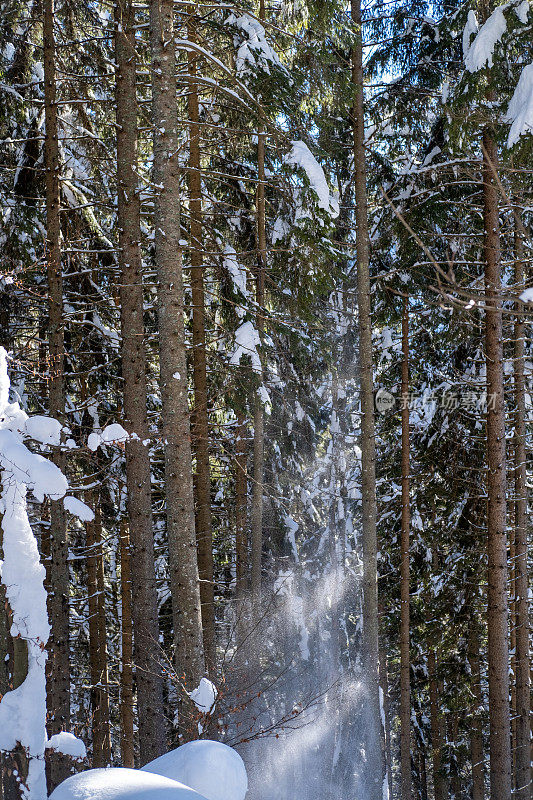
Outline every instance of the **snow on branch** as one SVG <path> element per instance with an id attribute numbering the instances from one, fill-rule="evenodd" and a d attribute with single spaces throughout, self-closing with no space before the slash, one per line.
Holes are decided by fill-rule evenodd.
<path id="1" fill-rule="evenodd" d="M 533 62 L 523 68 L 517 85 L 508 107 L 505 117 L 505 121 L 511 123 L 511 127 L 508 135 L 507 146 L 511 147 L 516 144 L 520 136 L 533 133 Z"/>
<path id="2" fill-rule="evenodd" d="M 497 7 L 478 31 L 476 16 L 473 11 L 469 12 L 466 25 L 463 34 L 463 48 L 465 67 L 471 73 L 477 72 L 487 65 L 491 67 L 493 63 L 494 49 L 507 30 L 507 22 L 505 12 L 513 8 L 520 21 L 525 24 L 527 20 L 529 8 L 528 0 L 513 0 Z M 474 40 L 470 43 L 471 36 L 476 33 Z"/>
<path id="3" fill-rule="evenodd" d="M 236 67 L 237 75 L 241 78 L 258 68 L 270 75 L 270 66 L 274 66 L 288 74 L 286 69 L 281 63 L 277 55 L 267 40 L 264 28 L 260 21 L 245 13 L 238 17 L 232 13 L 226 21 L 226 25 L 231 26 L 237 29 L 237 33 L 234 37 L 234 45 L 237 49 L 236 60 Z"/>
<path id="4" fill-rule="evenodd" d="M 302 140 L 292 141 L 292 148 L 284 158 L 286 164 L 295 166 L 303 170 L 308 180 L 311 189 L 317 197 L 318 203 L 318 207 L 335 219 L 339 213 L 339 208 L 337 200 L 331 196 L 323 169 L 315 158 L 306 144 Z M 307 216 L 301 207 L 297 214 L 297 218 Z"/>

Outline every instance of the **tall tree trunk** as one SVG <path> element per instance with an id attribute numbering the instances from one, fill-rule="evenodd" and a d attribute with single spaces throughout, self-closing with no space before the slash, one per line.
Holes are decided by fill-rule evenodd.
<path id="1" fill-rule="evenodd" d="M 254 400 L 253 474 L 251 518 L 251 589 L 254 614 L 258 616 L 261 599 L 261 575 L 263 531 L 264 451 L 264 409 L 261 397 L 256 393 Z M 265 302 L 266 236 L 265 179 L 265 134 L 261 129 L 258 133 L 257 153 L 258 177 L 256 199 L 256 227 L 257 247 L 256 300 L 258 308 L 257 329 L 261 335 L 265 328 L 263 313 Z M 265 21 L 265 7 L 264 0 L 260 0 L 259 17 L 261 21 Z"/>
<path id="2" fill-rule="evenodd" d="M 184 316 L 184 292 L 180 235 L 178 150 L 174 32 L 172 0 L 150 0 L 150 32 L 152 71 L 153 155 L 153 182 L 156 187 L 154 214 L 155 238 L 155 260 L 158 283 L 159 358 L 162 405 L 162 435 L 165 451 L 166 514 L 177 674 L 189 690 L 196 687 L 205 670 L 194 512 L 194 504 Z"/>
<path id="3" fill-rule="evenodd" d="M 493 132 L 487 127 L 483 133 L 483 187 L 485 243 L 485 293 L 486 297 L 485 336 L 488 407 L 487 412 L 488 517 L 487 521 L 488 567 L 488 663 L 490 742 L 490 776 L 491 796 L 500 800 L 511 800 L 511 759 L 510 736 L 508 625 L 506 507 L 506 458 L 501 280 L 500 244 L 498 202 L 495 174 L 497 167 L 497 151 Z"/>
<path id="4" fill-rule="evenodd" d="M 529 610 L 528 605 L 528 581 L 527 500 L 526 414 L 524 369 L 525 355 L 525 339 L 524 304 L 518 300 L 514 334 L 514 388 L 515 410 L 514 443 L 515 522 L 514 533 L 514 624 L 516 648 L 515 653 L 516 680 L 515 687 L 516 714 L 515 725 L 516 800 L 529 800 L 531 793 L 530 710 Z M 523 289 L 525 281 L 525 258 L 522 231 L 515 230 L 515 285 L 518 292 Z"/>
<path id="5" fill-rule="evenodd" d="M 388 791 L 389 800 L 392 800 L 393 795 L 392 776 L 392 760 L 391 737 L 390 709 L 389 696 L 388 670 L 387 655 L 384 646 L 380 642 L 379 677 L 383 706 L 384 724 L 382 734 Z"/>
<path id="6" fill-rule="evenodd" d="M 247 592 L 248 558 L 247 533 L 246 527 L 247 523 L 247 429 L 243 417 L 239 415 L 235 429 L 235 522 L 236 580 L 236 593 L 238 600 L 242 601 Z"/>
<path id="7" fill-rule="evenodd" d="M 252 601 L 255 618 L 259 615 L 261 596 L 261 577 L 263 530 L 263 494 L 264 472 L 264 410 L 261 399 L 257 393 L 254 398 L 253 467 L 253 478 L 251 512 L 251 587 Z"/>
<path id="8" fill-rule="evenodd" d="M 401 383 L 402 405 L 401 415 L 402 443 L 401 467 L 402 471 L 401 498 L 402 505 L 401 514 L 401 560 L 400 571 L 401 593 L 400 648 L 401 655 L 400 678 L 400 718 L 401 792 L 402 800 L 411 800 L 412 794 L 411 759 L 411 745 L 410 670 L 410 575 L 409 552 L 410 524 L 410 452 L 409 429 L 410 423 L 409 400 L 409 315 L 408 300 L 404 297 L 402 320 L 402 379 Z"/>
<path id="9" fill-rule="evenodd" d="M 132 607 L 137 694 L 140 759 L 142 765 L 162 754 L 166 748 L 162 677 L 158 652 L 159 636 L 151 502 L 151 473 L 148 447 L 144 444 L 149 438 L 146 402 L 147 396 L 146 359 L 144 337 L 142 271 L 140 247 L 140 201 L 135 171 L 137 158 L 136 58 L 134 28 L 134 12 L 131 0 L 118 0 L 115 8 L 116 30 L 115 38 L 116 78 L 115 91 L 117 122 L 117 171 L 118 193 L 119 260 L 121 271 L 121 304 L 122 366 L 125 427 L 134 435 L 126 444 L 127 504 L 132 553 Z"/>
<path id="10" fill-rule="evenodd" d="M 470 626 L 468 646 L 468 656 L 471 674 L 472 690 L 474 701 L 474 709 L 470 716 L 471 722 L 470 745 L 470 751 L 472 767 L 472 800 L 484 800 L 484 764 L 482 714 L 483 700 L 481 681 L 480 648 L 480 639 L 477 619 L 473 618 Z"/>
<path id="11" fill-rule="evenodd" d="M 202 213 L 201 158 L 198 86 L 196 76 L 198 54 L 189 50 L 188 57 L 189 173 L 190 254 L 191 276 L 194 403 L 192 419 L 192 440 L 196 458 L 196 532 L 204 649 L 207 670 L 211 672 L 215 669 L 216 655 L 211 506 L 211 487 L 209 453 L 208 399 L 207 378 L 205 324 L 204 259 Z M 196 7 L 192 8 L 188 23 L 188 37 L 190 41 L 196 41 Z"/>
<path id="12" fill-rule="evenodd" d="M 443 720 L 440 712 L 439 693 L 439 683 L 437 675 L 437 662 L 435 649 L 431 647 L 428 653 L 429 690 L 430 700 L 430 717 L 432 752 L 433 791 L 435 800 L 446 800 L 447 796 L 447 782 L 443 772 L 442 754 L 443 744 Z"/>
<path id="13" fill-rule="evenodd" d="M 111 753 L 109 707 L 109 695 L 106 641 L 104 566 L 103 561 L 101 517 L 98 496 L 93 504 L 95 515 L 94 521 L 86 523 L 86 531 L 89 621 L 89 652 L 92 689 L 91 690 L 93 754 L 92 767 L 104 767 L 110 765 Z"/>
<path id="14" fill-rule="evenodd" d="M 62 420 L 64 413 L 64 343 L 63 288 L 60 241 L 60 202 L 58 126 L 58 110 L 56 95 L 54 13 L 54 0 L 43 0 L 44 85 L 45 103 L 45 142 L 44 146 L 46 201 L 46 250 L 48 289 L 49 389 L 49 414 Z M 47 673 L 47 703 L 49 736 L 70 728 L 70 658 L 69 635 L 69 575 L 66 513 L 62 501 L 51 501 L 50 506 L 50 542 L 48 611 L 51 627 Z M 48 780 L 50 792 L 70 774 L 70 760 L 58 753 L 50 755 Z M 62 471 L 65 467 L 65 455 L 58 449 L 53 454 L 53 461 Z"/>
<path id="15" fill-rule="evenodd" d="M 378 615 L 376 489 L 376 452 L 374 422 L 373 373 L 370 266 L 364 125 L 363 48 L 361 22 L 361 0 L 351 0 L 352 23 L 355 28 L 355 39 L 352 51 L 352 81 L 355 94 L 352 113 L 354 166 L 355 172 L 357 289 L 359 336 L 360 383 L 361 399 L 362 505 L 363 580 L 364 652 L 367 699 L 366 740 L 365 745 L 367 761 L 367 787 L 369 800 L 379 800 L 382 796 L 383 766 L 380 748 L 381 728 L 378 666 L 379 658 L 378 641 L 379 619 Z"/>
<path id="16" fill-rule="evenodd" d="M 131 550 L 127 520 L 121 520 L 120 535 L 121 591 L 121 640 L 122 648 L 120 696 L 121 736 L 121 749 L 122 765 L 127 768 L 135 767 L 134 754 L 134 723 L 133 700 L 133 635 L 132 612 L 131 571 Z"/>

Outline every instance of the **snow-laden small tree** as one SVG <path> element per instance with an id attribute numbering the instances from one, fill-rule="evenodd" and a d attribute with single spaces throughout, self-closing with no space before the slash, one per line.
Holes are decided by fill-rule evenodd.
<path id="1" fill-rule="evenodd" d="M 27 491 L 31 491 L 37 501 L 42 502 L 45 496 L 56 501 L 63 499 L 65 508 L 86 518 L 90 511 L 84 504 L 72 497 L 65 497 L 68 487 L 67 479 L 55 464 L 27 448 L 24 440 L 33 439 L 44 445 L 58 444 L 62 426 L 57 420 L 42 416 L 29 417 L 20 407 L 18 402 L 9 403 L 10 384 L 7 366 L 7 354 L 3 346 L 0 350 L 0 454 L 1 488 L 0 511 L 2 515 L 1 534 L 2 557 L 0 572 L 11 624 L 10 634 L 16 643 L 14 649 L 16 662 L 13 674 L 13 687 L 3 695 L 0 701 L 0 750 L 4 752 L 18 751 L 17 776 L 22 796 L 32 800 L 40 800 L 47 797 L 45 769 L 45 748 L 54 749 L 83 759 L 85 751 L 84 745 L 69 734 L 58 735 L 48 742 L 46 728 L 46 683 L 45 679 L 46 647 L 50 632 L 44 583 L 45 571 L 40 559 L 36 540 L 30 525 L 27 508 Z M 71 739 L 77 745 L 73 752 Z M 69 746 L 65 749 L 65 736 Z"/>

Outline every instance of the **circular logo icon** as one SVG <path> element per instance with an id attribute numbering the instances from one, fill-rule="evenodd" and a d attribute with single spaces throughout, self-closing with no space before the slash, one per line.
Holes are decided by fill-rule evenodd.
<path id="1" fill-rule="evenodd" d="M 375 403 L 376 409 L 379 413 L 383 414 L 388 412 L 395 407 L 395 399 L 393 395 L 383 388 L 377 391 L 375 398 Z"/>

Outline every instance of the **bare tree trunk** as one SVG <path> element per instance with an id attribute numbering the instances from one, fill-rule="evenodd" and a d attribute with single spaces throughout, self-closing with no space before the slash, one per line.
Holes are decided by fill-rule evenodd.
<path id="1" fill-rule="evenodd" d="M 194 504 L 184 316 L 184 293 L 180 234 L 178 150 L 174 32 L 172 0 L 150 0 L 150 30 L 152 73 L 153 151 L 153 180 L 156 187 L 154 214 L 155 238 L 155 260 L 158 284 L 159 358 L 162 405 L 162 436 L 165 448 L 166 515 L 177 673 L 189 689 L 196 687 L 205 670 L 194 512 Z"/>
<path id="2" fill-rule="evenodd" d="M 365 746 L 367 761 L 367 788 L 369 800 L 378 800 L 382 797 L 383 765 L 380 743 L 381 720 L 380 715 L 378 666 L 379 660 L 378 637 L 379 626 L 377 572 L 376 479 L 376 453 L 374 423 L 373 372 L 371 309 L 370 263 L 366 177 L 366 160 L 364 136 L 364 96 L 361 15 L 361 0 L 351 0 L 352 23 L 355 27 L 355 41 L 352 50 L 352 79 L 355 95 L 353 111 L 353 146 L 355 177 L 357 284 L 361 403 L 362 501 L 363 582 L 364 650 L 367 702 L 366 739 Z"/>
<path id="3" fill-rule="evenodd" d="M 117 154 L 119 261 L 121 269 L 121 303 L 122 367 L 125 427 L 134 435 L 126 444 L 127 505 L 133 564 L 131 589 L 137 690 L 140 760 L 142 765 L 162 754 L 166 748 L 165 725 L 163 706 L 163 685 L 158 651 L 159 635 L 151 504 L 151 471 L 147 443 L 149 436 L 146 403 L 147 397 L 146 358 L 144 338 L 142 270 L 140 247 L 140 201 L 136 176 L 137 142 L 136 59 L 134 29 L 135 20 L 132 0 L 119 0 L 115 6 L 116 32 L 115 36 L 116 78 L 115 92 L 117 121 Z"/>
<path id="4" fill-rule="evenodd" d="M 385 723 L 383 727 L 382 736 L 386 774 L 388 784 L 389 800 L 392 800 L 393 793 L 392 778 L 392 762 L 391 739 L 390 707 L 389 698 L 388 669 L 387 656 L 384 646 L 380 645 L 379 675 L 381 692 L 383 701 L 383 712 Z"/>
<path id="5" fill-rule="evenodd" d="M 235 542 L 236 558 L 236 593 L 238 600 L 243 600 L 247 592 L 248 560 L 247 531 L 247 438 L 247 433 L 246 425 L 242 416 L 238 416 L 235 431 L 235 522 L 236 538 Z"/>
<path id="6" fill-rule="evenodd" d="M 433 791 L 435 800 L 446 800 L 447 796 L 447 783 L 443 771 L 442 757 L 443 739 L 443 723 L 439 706 L 439 684 L 437 676 L 437 663 L 435 649 L 430 647 L 428 654 L 429 690 L 430 698 L 430 716 L 432 751 Z"/>
<path id="7" fill-rule="evenodd" d="M 252 502 L 251 513 L 251 590 L 254 613 L 258 617 L 261 598 L 261 571 L 263 536 L 264 447 L 264 410 L 261 397 L 256 393 L 254 400 L 253 474 Z M 263 313 L 265 302 L 266 236 L 265 181 L 265 132 L 258 131 L 257 152 L 258 176 L 256 200 L 257 253 L 256 288 L 256 300 L 258 308 L 257 329 L 261 335 L 265 328 Z M 260 0 L 259 15 L 260 20 L 265 21 L 265 7 L 264 0 Z"/>
<path id="8" fill-rule="evenodd" d="M 404 297 L 402 320 L 402 408 L 401 413 L 402 435 L 402 452 L 401 463 L 402 467 L 401 518 L 401 560 L 400 571 L 401 593 L 400 648 L 401 653 L 400 682 L 400 718 L 401 788 L 402 800 L 411 800 L 412 794 L 411 759 L 411 738 L 410 677 L 410 575 L 409 552 L 410 524 L 410 449 L 409 434 L 410 418 L 408 398 L 409 394 L 409 315 L 408 300 Z"/>
<path id="9" fill-rule="evenodd" d="M 471 722 L 470 747 L 472 770 L 472 800 L 484 800 L 484 764 L 483 741 L 483 732 L 481 712 L 483 704 L 481 681 L 480 650 L 479 630 L 477 621 L 473 619 L 470 626 L 468 646 L 468 657 L 470 666 L 473 698 L 475 706 L 470 716 Z"/>
<path id="10" fill-rule="evenodd" d="M 189 197 L 191 286 L 193 310 L 192 315 L 194 406 L 192 418 L 192 440 L 196 458 L 196 529 L 204 650 L 207 669 L 212 673 L 216 664 L 215 615 L 214 595 L 211 506 L 211 482 L 210 473 L 207 376 L 205 326 L 204 267 L 202 213 L 201 160 L 198 87 L 196 76 L 198 54 L 189 50 L 188 55 L 189 84 L 188 90 L 189 138 Z M 188 36 L 190 41 L 196 41 L 196 16 L 191 16 L 188 23 Z M 197 14 L 196 7 L 192 7 L 191 15 Z"/>
<path id="11" fill-rule="evenodd" d="M 58 125 L 58 111 L 56 95 L 54 15 L 54 0 L 43 0 L 44 85 L 45 103 L 45 142 L 44 146 L 46 201 L 46 250 L 48 290 L 49 388 L 49 414 L 62 420 L 64 413 L 64 344 L 63 289 L 60 240 L 60 203 Z M 48 611 L 51 627 L 47 668 L 47 703 L 49 736 L 70 728 L 70 658 L 69 635 L 69 583 L 68 550 L 66 515 L 62 501 L 51 501 L 50 506 L 50 542 Z M 50 792 L 70 774 L 70 759 L 55 752 L 49 759 L 48 783 Z M 58 449 L 53 455 L 53 462 L 64 471 L 65 459 L 63 453 Z"/>
<path id="12" fill-rule="evenodd" d="M 104 767 L 110 765 L 111 753 L 109 707 L 109 696 L 106 639 L 104 570 L 102 544 L 101 514 L 99 508 L 99 498 L 96 496 L 94 504 L 95 520 L 86 524 L 88 604 L 89 610 L 89 648 L 91 679 L 92 730 L 93 746 L 93 767 Z"/>
<path id="13" fill-rule="evenodd" d="M 133 635 L 132 612 L 131 573 L 131 553 L 130 540 L 127 521 L 122 519 L 120 531 L 121 590 L 121 608 L 122 612 L 121 627 L 122 656 L 121 665 L 120 705 L 121 727 L 121 748 L 122 766 L 129 768 L 135 767 L 134 752 L 133 672 Z"/>
<path id="14" fill-rule="evenodd" d="M 487 611 L 488 629 L 488 663 L 490 742 L 490 776 L 491 796 L 500 800 L 511 800 L 511 759 L 510 736 L 508 625 L 506 506 L 506 453 L 503 366 L 503 346 L 500 251 L 498 201 L 495 174 L 497 167 L 497 149 L 492 131 L 487 127 L 483 134 L 483 188 L 485 243 L 485 292 L 486 296 L 485 339 L 488 407 L 487 412 L 488 516 L 488 607 Z"/>
<path id="15" fill-rule="evenodd" d="M 515 689 L 516 713 L 515 728 L 516 800 L 529 800 L 531 792 L 530 710 L 529 610 L 528 605 L 528 586 L 527 495 L 526 414 L 524 369 L 525 355 L 525 339 L 524 304 L 518 300 L 514 334 L 514 388 L 515 410 L 514 445 L 515 468 L 514 473 L 515 492 L 514 565 L 514 624 L 516 646 L 515 655 L 516 678 Z M 525 285 L 525 258 L 522 231 L 515 230 L 515 288 L 520 292 Z"/>

